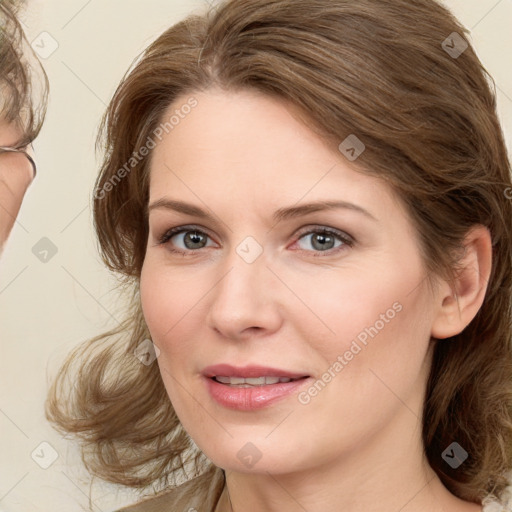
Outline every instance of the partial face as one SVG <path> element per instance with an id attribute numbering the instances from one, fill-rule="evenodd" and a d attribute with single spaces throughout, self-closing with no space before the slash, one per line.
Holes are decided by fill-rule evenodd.
<path id="1" fill-rule="evenodd" d="M 32 165 L 26 155 L 20 153 L 6 152 L 0 152 L 0 254 L 11 231 L 20 208 L 25 192 L 32 181 L 34 177 Z M 22 139 L 22 132 L 18 126 L 0 119 L 0 146 L 9 147 L 15 146 Z M 27 151 L 33 156 L 32 149 L 28 147 Z"/>
<path id="2" fill-rule="evenodd" d="M 284 103 L 253 92 L 227 93 L 211 89 L 206 92 L 180 98 L 169 110 L 166 121 L 176 109 L 185 114 L 154 148 L 150 184 L 150 231 L 140 285 L 143 310 L 154 343 L 161 351 L 158 362 L 165 387 L 182 424 L 199 447 L 219 467 L 241 471 L 282 473 L 310 469 L 362 451 L 386 432 L 396 432 L 397 439 L 419 419 L 410 410 L 420 415 L 430 362 L 429 343 L 433 306 L 426 282 L 415 233 L 401 205 L 385 183 L 353 170 L 343 154 L 328 145 L 298 120 Z M 306 211 L 287 210 L 322 201 L 343 202 L 341 207 Z M 171 208 L 173 200 L 190 205 L 180 211 Z M 195 108 L 182 108 L 189 101 Z"/>
<path id="3" fill-rule="evenodd" d="M 27 185 L 33 180 L 33 168 L 26 156 L 20 153 L 11 153 L 5 152 L 0 154 L 0 179 L 12 188 L 23 185 Z M 15 147 L 23 137 L 23 132 L 21 128 L 14 123 L 9 123 L 0 118 L 0 146 L 9 147 Z M 27 146 L 26 150 L 32 157 L 34 156 L 31 146 Z"/>

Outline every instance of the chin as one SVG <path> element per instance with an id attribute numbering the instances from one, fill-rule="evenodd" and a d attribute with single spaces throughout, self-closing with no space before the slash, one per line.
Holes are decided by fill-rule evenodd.
<path id="1" fill-rule="evenodd" d="M 204 442 L 196 443 L 203 452 L 216 466 L 228 471 L 234 471 L 242 473 L 260 474 L 285 474 L 305 468 L 308 455 L 297 449 L 297 443 L 293 443 L 293 446 L 285 447 L 277 439 L 272 441 L 265 438 L 268 434 L 268 428 L 260 436 L 254 435 L 254 429 L 253 425 L 251 429 L 252 435 L 246 435 L 230 437 L 226 434 L 226 439 L 222 440 L 205 439 Z"/>

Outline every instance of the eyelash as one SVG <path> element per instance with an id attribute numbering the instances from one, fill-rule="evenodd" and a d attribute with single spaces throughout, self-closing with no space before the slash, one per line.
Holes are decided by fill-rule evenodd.
<path id="1" fill-rule="evenodd" d="M 297 240 L 299 240 L 307 235 L 316 234 L 327 234 L 335 237 L 342 241 L 342 245 L 335 248 L 324 251 L 319 251 L 301 250 L 302 252 L 313 253 L 313 257 L 321 257 L 325 254 L 331 256 L 345 250 L 354 246 L 355 240 L 350 236 L 342 232 L 332 228 L 320 227 L 299 234 Z M 171 238 L 180 233 L 195 232 L 205 236 L 211 238 L 206 232 L 194 226 L 180 226 L 171 229 L 166 232 L 159 239 L 158 245 L 164 245 L 168 243 Z M 185 256 L 193 256 L 203 249 L 187 250 L 183 250 L 171 248 L 169 246 L 169 251 Z"/>

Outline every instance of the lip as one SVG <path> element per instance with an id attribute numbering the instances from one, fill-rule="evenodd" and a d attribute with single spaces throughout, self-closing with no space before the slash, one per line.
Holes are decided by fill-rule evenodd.
<path id="1" fill-rule="evenodd" d="M 219 364 L 217 365 L 209 366 L 204 369 L 202 373 L 205 377 L 210 378 L 216 376 L 251 378 L 263 376 L 280 377 L 292 378 L 294 379 L 304 377 L 308 374 L 292 372 L 282 369 L 253 365 L 242 367 L 237 367 L 227 364 Z"/>
<path id="2" fill-rule="evenodd" d="M 242 411 L 251 411 L 264 408 L 289 396 L 310 381 L 312 377 L 285 370 L 260 366 L 235 367 L 227 364 L 206 367 L 202 372 L 206 386 L 211 397 L 219 404 L 227 408 Z M 238 377 L 245 378 L 265 376 L 278 377 L 285 377 L 299 380 L 283 383 L 270 384 L 259 386 L 241 388 L 220 383 L 214 380 L 214 376 Z"/>

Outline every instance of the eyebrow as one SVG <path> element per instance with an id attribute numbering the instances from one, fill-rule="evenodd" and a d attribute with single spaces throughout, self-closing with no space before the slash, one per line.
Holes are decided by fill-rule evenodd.
<path id="1" fill-rule="evenodd" d="M 362 207 L 346 201 L 334 200 L 325 200 L 301 205 L 281 208 L 274 212 L 273 219 L 276 223 L 281 221 L 306 215 L 312 213 L 320 211 L 336 209 L 345 209 L 354 211 L 362 214 L 373 221 L 378 222 L 375 216 Z M 147 209 L 148 215 L 152 210 L 159 209 L 163 209 L 176 211 L 188 215 L 214 221 L 214 217 L 199 207 L 179 200 L 172 200 L 168 198 L 161 198 L 150 204 Z"/>

